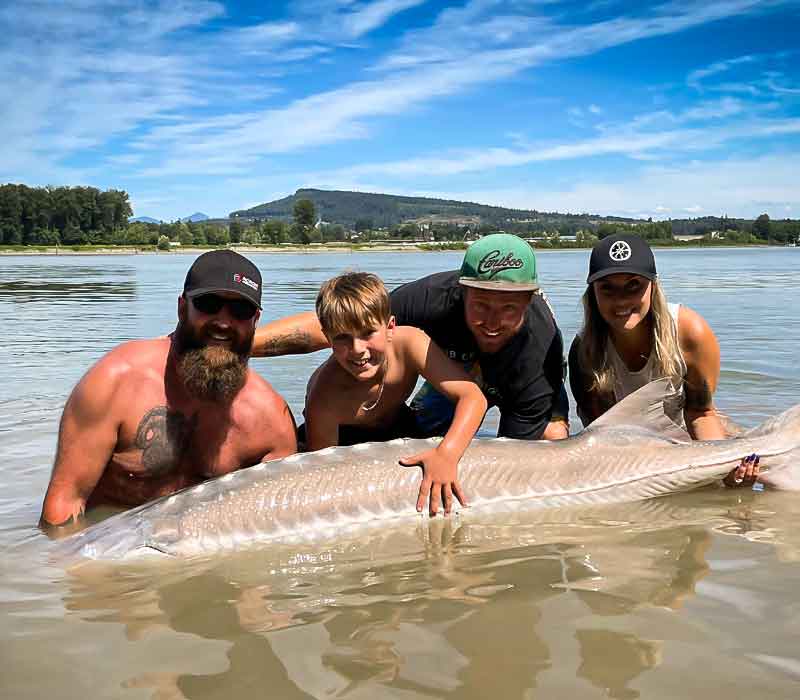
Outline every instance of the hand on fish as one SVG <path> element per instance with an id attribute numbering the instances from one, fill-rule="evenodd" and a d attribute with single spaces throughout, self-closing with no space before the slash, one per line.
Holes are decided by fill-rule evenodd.
<path id="1" fill-rule="evenodd" d="M 416 508 L 420 513 L 429 499 L 429 511 L 431 516 L 435 516 L 442 504 L 446 515 L 450 513 L 454 496 L 463 507 L 467 505 L 460 485 L 458 481 L 458 460 L 441 453 L 439 447 L 412 456 L 399 459 L 400 464 L 404 466 L 422 466 L 423 476 L 419 491 Z"/>
<path id="2" fill-rule="evenodd" d="M 759 455 L 752 454 L 742 460 L 739 466 L 730 472 L 723 480 L 725 486 L 734 488 L 741 487 L 750 487 L 757 481 L 759 474 Z"/>

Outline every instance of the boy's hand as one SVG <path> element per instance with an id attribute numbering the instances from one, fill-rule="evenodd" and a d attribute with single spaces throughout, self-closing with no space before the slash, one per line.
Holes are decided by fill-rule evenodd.
<path id="1" fill-rule="evenodd" d="M 422 511 L 429 496 L 429 507 L 431 516 L 435 516 L 442 502 L 444 506 L 444 514 L 450 514 L 452 506 L 452 498 L 454 494 L 462 506 L 466 506 L 466 501 L 457 478 L 457 472 L 458 460 L 450 458 L 435 448 L 425 452 L 398 460 L 402 466 L 421 466 L 423 470 L 423 477 L 419 492 L 416 508 L 418 512 Z"/>

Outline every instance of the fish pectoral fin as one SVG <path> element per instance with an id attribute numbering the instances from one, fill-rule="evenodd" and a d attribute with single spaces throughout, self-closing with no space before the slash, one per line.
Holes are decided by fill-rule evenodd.
<path id="1" fill-rule="evenodd" d="M 588 430 L 593 431 L 612 427 L 617 428 L 621 425 L 633 425 L 640 426 L 678 443 L 691 443 L 691 437 L 685 429 L 675 423 L 665 412 L 665 403 L 679 398 L 679 393 L 669 379 L 664 378 L 652 381 L 626 397 L 591 424 Z"/>

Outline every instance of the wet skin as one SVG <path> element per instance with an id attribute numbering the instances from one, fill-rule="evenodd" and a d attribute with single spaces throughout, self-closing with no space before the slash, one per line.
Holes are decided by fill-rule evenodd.
<path id="1" fill-rule="evenodd" d="M 293 419 L 283 399 L 260 376 L 245 368 L 242 386 L 229 400 L 205 400 L 188 393 L 179 370 L 181 349 L 211 348 L 210 361 L 227 350 L 246 356 L 258 318 L 257 312 L 251 319 L 236 319 L 225 304 L 214 314 L 202 313 L 188 300 L 180 296 L 178 304 L 179 326 L 171 337 L 125 343 L 112 350 L 90 369 L 73 391 L 62 416 L 57 455 L 42 514 L 43 525 L 58 525 L 79 518 L 86 508 L 103 503 L 136 505 L 195 483 L 273 457 L 287 456 L 296 450 Z"/>
<path id="2" fill-rule="evenodd" d="M 598 311 L 608 326 L 610 335 L 617 351 L 631 371 L 637 371 L 644 367 L 652 351 L 651 318 L 652 282 L 644 276 L 626 273 L 617 273 L 602 278 L 592 283 Z M 697 373 L 693 359 L 694 354 L 683 347 L 688 376 L 685 388 L 688 428 L 695 439 L 719 439 L 725 436 L 724 430 L 714 415 L 713 396 L 719 372 L 719 360 L 717 347 L 716 370 Z M 739 467 L 733 470 L 724 481 L 727 486 L 753 485 L 759 473 L 759 462 L 757 454 L 743 460 Z M 712 428 L 702 428 L 702 435 L 698 433 L 698 425 L 691 417 L 705 414 L 712 414 Z M 704 337 L 702 330 L 692 345 L 698 347 L 713 344 L 716 349 L 716 340 L 708 328 L 710 338 Z M 687 310 L 681 313 L 684 320 L 683 328 L 687 329 L 686 316 L 694 312 Z M 681 332 L 681 321 L 679 321 L 679 337 L 693 335 L 685 330 Z M 713 383 L 707 375 L 713 376 Z"/>
<path id="3" fill-rule="evenodd" d="M 593 283 L 599 312 L 608 325 L 612 333 L 617 332 L 631 331 L 648 318 L 651 306 L 652 284 L 647 278 L 637 275 L 621 273 L 607 276 Z"/>
<path id="4" fill-rule="evenodd" d="M 360 381 L 369 381 L 378 379 L 380 374 L 385 370 L 385 364 L 387 356 L 387 347 L 390 341 L 395 324 L 395 320 L 392 316 L 388 323 L 377 328 L 367 328 L 360 331 L 341 332 L 329 337 L 334 358 L 351 376 Z"/>
<path id="5" fill-rule="evenodd" d="M 524 322 L 526 312 L 531 300 L 532 292 L 512 292 L 487 290 L 470 287 L 464 287 L 464 309 L 465 321 L 479 348 L 482 353 L 491 354 L 499 351 L 518 333 Z"/>

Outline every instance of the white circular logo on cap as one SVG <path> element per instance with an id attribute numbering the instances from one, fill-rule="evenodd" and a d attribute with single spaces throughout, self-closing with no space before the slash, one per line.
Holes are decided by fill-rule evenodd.
<path id="1" fill-rule="evenodd" d="M 609 251 L 609 255 L 612 260 L 619 262 L 627 260 L 631 257 L 632 251 L 630 245 L 624 241 L 618 241 L 613 243 Z"/>

